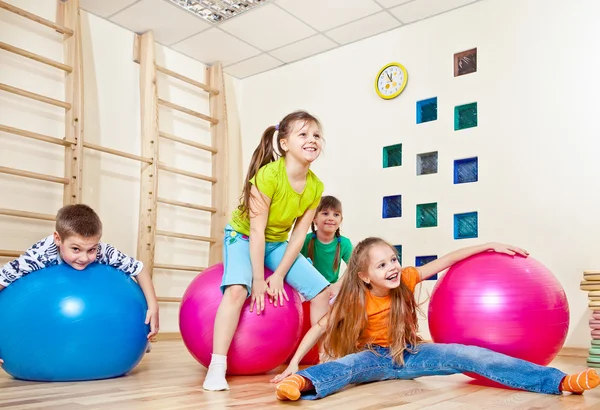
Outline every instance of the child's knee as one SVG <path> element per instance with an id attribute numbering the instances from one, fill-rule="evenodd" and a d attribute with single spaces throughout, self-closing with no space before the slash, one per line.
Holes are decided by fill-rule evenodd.
<path id="1" fill-rule="evenodd" d="M 247 288 L 243 285 L 232 285 L 227 287 L 225 291 L 223 296 L 223 300 L 232 305 L 241 308 L 247 298 L 248 294 Z"/>

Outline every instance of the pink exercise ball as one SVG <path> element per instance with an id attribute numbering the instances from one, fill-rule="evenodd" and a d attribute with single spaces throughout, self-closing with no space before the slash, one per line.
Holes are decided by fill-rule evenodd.
<path id="1" fill-rule="evenodd" d="M 259 315 L 250 312 L 250 297 L 244 304 L 237 329 L 228 353 L 227 374 L 248 375 L 265 373 L 282 364 L 291 353 L 300 335 L 303 316 L 301 299 L 298 293 L 286 283 L 285 290 L 290 300 L 282 306 L 275 307 L 267 301 L 264 311 Z M 217 309 L 222 299 L 220 287 L 223 274 L 223 263 L 208 267 L 192 281 L 183 296 L 179 314 L 179 325 L 184 344 L 193 357 L 205 367 L 209 366 L 212 352 L 214 323 Z M 265 277 L 271 276 L 272 272 L 265 268 Z"/>
<path id="2" fill-rule="evenodd" d="M 559 352 L 566 338 L 569 325 L 569 306 L 564 290 L 550 270 L 532 257 L 512 256 L 486 251 L 466 259 L 452 266 L 434 287 L 429 306 L 429 327 L 433 341 L 439 343 L 456 343 L 483 347 L 541 365 L 548 365 Z"/>

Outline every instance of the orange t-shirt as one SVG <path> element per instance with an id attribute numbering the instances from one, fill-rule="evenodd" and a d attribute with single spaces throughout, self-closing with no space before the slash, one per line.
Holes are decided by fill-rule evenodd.
<path id="1" fill-rule="evenodd" d="M 379 297 L 374 295 L 370 292 L 366 292 L 367 327 L 363 331 L 359 339 L 359 345 L 363 346 L 367 344 L 375 344 L 387 348 L 390 344 L 388 337 L 388 327 L 389 323 L 388 319 L 391 303 L 390 296 Z M 401 276 L 402 282 L 413 292 L 420 279 L 420 275 L 418 269 L 414 267 L 406 267 L 402 269 Z"/>

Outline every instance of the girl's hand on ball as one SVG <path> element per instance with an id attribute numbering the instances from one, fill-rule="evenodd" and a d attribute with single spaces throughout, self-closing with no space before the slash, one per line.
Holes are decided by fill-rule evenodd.
<path id="1" fill-rule="evenodd" d="M 276 383 L 280 382 L 287 377 L 291 375 L 296 373 L 299 369 L 297 364 L 290 363 L 286 369 L 281 373 L 276 376 L 272 379 L 269 381 L 272 383 Z"/>
<path id="2" fill-rule="evenodd" d="M 516 254 L 526 257 L 530 254 L 529 253 L 528 251 L 524 249 L 510 245 L 503 244 L 497 243 L 492 243 L 490 247 L 494 252 L 500 253 L 504 253 L 512 256 Z"/>
<path id="3" fill-rule="evenodd" d="M 278 306 L 278 299 L 279 301 L 279 306 L 283 306 L 284 300 L 289 301 L 287 294 L 284 288 L 284 282 L 282 277 L 278 275 L 273 274 L 268 278 L 266 282 L 268 283 L 269 302 L 274 304 L 274 306 Z"/>
<path id="4" fill-rule="evenodd" d="M 252 292 L 251 299 L 250 308 L 250 312 L 252 312 L 255 307 L 258 316 L 264 310 L 265 302 L 265 292 L 267 292 L 268 288 L 267 282 L 263 279 L 259 280 L 254 279 L 252 283 L 251 294 Z"/>

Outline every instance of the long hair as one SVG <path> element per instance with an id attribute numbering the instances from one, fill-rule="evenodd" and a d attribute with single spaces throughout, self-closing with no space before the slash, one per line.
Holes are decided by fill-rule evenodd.
<path id="1" fill-rule="evenodd" d="M 367 340 L 366 346 L 359 345 L 360 338 L 367 325 L 366 302 L 366 293 L 372 288 L 359 277 L 359 272 L 367 272 L 369 264 L 369 252 L 372 247 L 378 245 L 388 246 L 395 252 L 395 248 L 381 238 L 369 237 L 359 243 L 354 249 L 346 271 L 343 277 L 341 287 L 331 311 L 323 343 L 325 353 L 334 359 L 363 350 L 370 347 Z M 423 341 L 418 335 L 417 305 L 413 292 L 400 280 L 400 285 L 394 289 L 390 289 L 391 304 L 389 317 L 388 332 L 390 354 L 395 362 L 403 364 L 404 353 L 410 347 L 411 351 Z"/>
<path id="2" fill-rule="evenodd" d="M 316 215 L 325 210 L 330 210 L 342 214 L 342 204 L 338 199 L 332 196 L 323 196 L 316 210 Z M 337 241 L 337 246 L 332 268 L 335 273 L 340 268 L 341 241 L 341 235 L 339 227 L 335 230 L 335 237 Z M 314 220 L 311 224 L 311 229 L 313 234 L 308 244 L 308 257 L 314 261 L 315 244 L 314 243 L 316 239 L 316 230 Z"/>
<path id="3" fill-rule="evenodd" d="M 251 185 L 250 180 L 255 177 L 260 168 L 271 162 L 275 161 L 281 156 L 285 157 L 285 152 L 282 148 L 281 141 L 287 138 L 294 128 L 295 121 L 313 122 L 321 129 L 321 123 L 316 117 L 304 111 L 296 111 L 285 116 L 277 126 L 269 126 L 263 133 L 259 144 L 253 153 L 248 170 L 238 208 L 243 214 L 248 213 L 250 206 L 250 195 Z M 277 148 L 275 151 L 274 140 L 276 140 Z M 273 137 L 278 130 L 276 139 Z"/>

